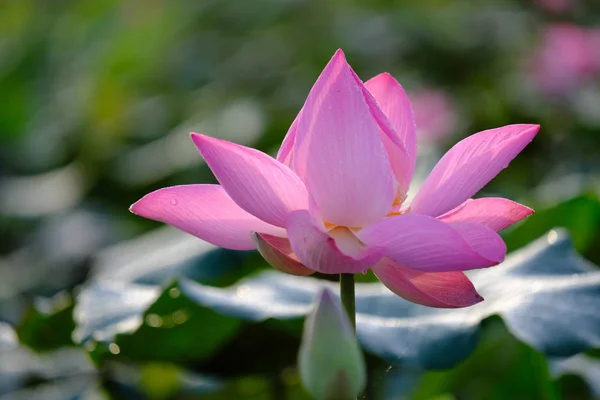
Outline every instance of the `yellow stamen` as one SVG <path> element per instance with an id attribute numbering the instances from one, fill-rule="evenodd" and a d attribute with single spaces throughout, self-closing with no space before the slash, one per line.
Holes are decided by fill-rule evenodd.
<path id="1" fill-rule="evenodd" d="M 337 225 L 330 223 L 324 220 L 323 222 L 325 227 L 328 231 L 333 229 L 337 227 Z"/>
<path id="2" fill-rule="evenodd" d="M 400 192 L 398 192 L 393 202 L 392 207 L 399 207 L 404 202 L 405 198 Z"/>

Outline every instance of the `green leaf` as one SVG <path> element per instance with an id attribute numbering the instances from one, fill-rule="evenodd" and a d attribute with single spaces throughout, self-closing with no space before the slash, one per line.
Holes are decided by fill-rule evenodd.
<path id="1" fill-rule="evenodd" d="M 69 398 L 75 400 L 82 399 L 91 394 L 98 393 L 99 382 L 97 372 L 86 353 L 80 349 L 72 348 L 67 348 L 41 355 L 36 354 L 18 343 L 16 333 L 10 325 L 0 322 L 0 396 L 12 399 L 40 399 L 49 400 Z"/>
<path id="2" fill-rule="evenodd" d="M 600 202 L 596 194 L 585 194 L 565 201 L 544 209 L 538 210 L 530 217 L 513 229 L 508 230 L 503 236 L 509 250 L 514 250 L 524 246 L 547 231 L 555 227 L 562 227 L 567 229 L 571 234 L 575 248 L 578 252 L 585 253 L 598 235 L 598 228 L 600 224 Z"/>
<path id="3" fill-rule="evenodd" d="M 558 400 L 558 386 L 552 381 L 546 358 L 535 350 L 512 337 L 506 328 L 498 318 L 494 317 L 484 321 L 481 341 L 472 355 L 462 363 L 450 370 L 435 372 L 426 372 L 421 379 L 420 383 L 411 395 L 411 400 L 428 400 L 433 397 L 447 393 L 453 393 L 456 398 L 474 400 L 484 398 L 488 399 Z"/>
<path id="4" fill-rule="evenodd" d="M 550 365 L 553 376 L 563 378 L 560 383 L 562 384 L 563 388 L 567 385 L 566 378 L 570 376 L 578 376 L 584 381 L 590 393 L 583 394 L 579 394 L 578 399 L 592 398 L 596 399 L 600 398 L 600 359 L 589 356 L 585 354 L 580 354 L 564 359 L 551 360 Z M 580 386 L 575 389 L 572 384 L 569 391 L 572 394 L 575 390 L 582 391 Z"/>
<path id="5" fill-rule="evenodd" d="M 78 294 L 74 314 L 77 326 L 73 334 L 76 343 L 86 343 L 96 356 L 101 358 L 111 353 L 139 360 L 168 361 L 182 361 L 206 359 L 219 350 L 239 329 L 241 321 L 200 306 L 181 295 L 177 285 L 169 283 L 178 277 L 185 277 L 212 284 L 220 284 L 231 279 L 230 274 L 236 275 L 244 271 L 244 261 L 247 257 L 247 252 L 234 252 L 221 249 L 169 227 L 160 229 L 126 243 L 111 247 L 98 256 L 92 272 L 93 278 Z M 104 345 L 96 348 L 94 342 L 99 342 Z"/>
<path id="6" fill-rule="evenodd" d="M 600 316 L 595 311 L 595 304 L 600 303 L 600 271 L 573 251 L 571 242 L 564 232 L 552 231 L 546 236 L 513 254 L 501 265 L 469 274 L 478 290 L 487 300 L 473 307 L 451 310 L 432 309 L 408 302 L 394 295 L 378 284 L 357 284 L 357 334 L 365 349 L 396 364 L 406 364 L 424 368 L 447 368 L 467 357 L 477 345 L 480 322 L 491 315 L 500 315 L 514 336 L 547 355 L 554 356 L 570 356 L 600 344 Z M 288 276 L 275 272 L 268 272 L 243 280 L 229 289 L 214 288 L 187 281 L 180 282 L 182 292 L 200 304 L 223 314 L 254 321 L 298 318 L 304 315 L 317 292 L 327 285 L 334 288 L 333 284 L 314 279 Z"/>
<path id="7" fill-rule="evenodd" d="M 73 310 L 73 302 L 71 297 L 63 292 L 61 292 L 50 299 L 39 298 L 20 323 L 17 329 L 20 341 L 31 348 L 39 352 L 53 350 L 57 348 L 74 345 L 71 335 L 75 327 L 72 314 Z"/>

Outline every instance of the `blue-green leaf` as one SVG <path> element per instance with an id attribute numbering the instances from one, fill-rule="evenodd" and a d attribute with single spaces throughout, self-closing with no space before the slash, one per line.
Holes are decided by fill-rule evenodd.
<path id="1" fill-rule="evenodd" d="M 600 348 L 600 316 L 596 311 L 600 298 L 600 271 L 576 253 L 568 236 L 563 231 L 552 231 L 530 245 L 512 254 L 499 266 L 469 273 L 475 285 L 486 301 L 468 308 L 451 310 L 422 307 L 399 298 L 378 283 L 357 284 L 357 329 L 359 340 L 366 350 L 393 363 L 433 369 L 450 367 L 467 357 L 477 345 L 481 321 L 493 315 L 499 315 L 515 337 L 548 356 L 567 357 L 591 348 Z M 175 291 L 196 307 L 189 318 L 209 318 L 212 324 L 225 326 L 224 331 L 231 333 L 234 327 L 229 323 L 235 319 L 257 322 L 268 320 L 298 320 L 305 315 L 318 292 L 325 286 L 337 292 L 335 283 L 312 278 L 287 275 L 274 271 L 266 271 L 244 279 L 227 288 L 213 287 L 182 278 L 177 287 L 164 287 L 100 280 L 82 289 L 75 311 L 78 340 L 93 337 L 108 342 L 118 334 L 129 333 L 138 338 L 139 329 L 160 295 L 162 307 L 169 307 L 169 292 Z M 198 331 L 195 335 L 195 343 L 200 343 L 215 333 Z M 186 349 L 178 348 L 182 354 Z"/>
<path id="2" fill-rule="evenodd" d="M 444 368 L 454 365 L 469 355 L 477 345 L 479 328 L 482 320 L 492 315 L 500 315 L 512 333 L 519 339 L 549 356 L 569 356 L 593 347 L 600 347 L 600 315 L 595 311 L 600 301 L 600 271 L 575 253 L 570 240 L 564 232 L 551 231 L 548 235 L 510 256 L 499 266 L 470 274 L 475 285 L 486 301 L 472 307 L 452 310 L 428 308 L 408 302 L 394 295 L 378 284 L 361 284 L 356 287 L 357 317 L 357 335 L 365 349 L 397 364 L 406 364 L 427 368 Z M 188 280 L 181 282 L 182 292 L 199 304 L 223 314 L 254 321 L 297 318 L 306 313 L 312 300 L 321 288 L 327 286 L 334 288 L 334 284 L 315 279 L 294 277 L 271 271 L 246 279 L 227 289 L 204 286 Z"/>
<path id="3" fill-rule="evenodd" d="M 565 359 L 555 360 L 551 360 L 550 365 L 551 371 L 554 376 L 557 377 L 568 375 L 576 375 L 581 377 L 588 386 L 594 398 L 600 398 L 600 359 L 591 357 L 584 354 L 580 354 Z"/>

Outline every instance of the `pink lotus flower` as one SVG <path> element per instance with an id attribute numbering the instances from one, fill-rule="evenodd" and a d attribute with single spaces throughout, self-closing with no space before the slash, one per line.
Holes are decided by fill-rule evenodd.
<path id="1" fill-rule="evenodd" d="M 534 0 L 538 5 L 548 11 L 560 14 L 561 13 L 565 13 L 570 11 L 574 8 L 575 4 L 575 0 Z"/>
<path id="2" fill-rule="evenodd" d="M 158 190 L 145 196 L 130 208 L 135 214 L 164 222 L 221 247 L 242 250 L 257 248 L 274 268 L 297 275 L 355 273 L 371 269 L 389 289 L 408 300 L 432 307 L 465 307 L 483 300 L 462 270 L 495 266 L 504 259 L 507 248 L 497 232 L 531 214 L 531 209 L 506 199 L 498 198 L 469 199 L 503 169 L 533 138 L 539 129 L 538 125 L 512 125 L 480 132 L 456 144 L 437 164 L 410 205 L 403 205 L 415 166 L 416 154 L 416 128 L 409 100 L 401 86 L 388 73 L 381 74 L 363 84 L 348 64 L 341 50 L 335 54 L 318 79 L 283 142 L 276 159 L 257 150 L 195 133 L 190 136 L 220 183 L 177 186 Z"/>
<path id="3" fill-rule="evenodd" d="M 454 132 L 457 124 L 457 113 L 456 108 L 445 92 L 438 89 L 428 89 L 411 93 L 412 107 L 414 112 L 417 129 L 417 135 L 420 140 L 431 143 L 439 142 Z"/>
<path id="4" fill-rule="evenodd" d="M 559 94 L 579 87 L 587 81 L 600 73 L 600 29 L 588 29 L 572 24 L 553 24 L 544 29 L 541 45 L 537 52 L 533 54 L 532 65 L 532 72 L 535 79 L 542 90 L 549 94 Z"/>

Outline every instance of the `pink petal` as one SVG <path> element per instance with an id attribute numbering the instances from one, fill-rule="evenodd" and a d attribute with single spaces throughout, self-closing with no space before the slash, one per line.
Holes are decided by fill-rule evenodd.
<path id="1" fill-rule="evenodd" d="M 355 236 L 354 240 L 346 233 L 336 232 L 333 237 L 327 233 L 322 223 L 312 217 L 308 211 L 293 211 L 288 220 L 287 230 L 291 247 L 298 258 L 307 267 L 318 272 L 329 274 L 364 272 L 382 258 L 382 251 L 378 248 L 367 248 Z"/>
<path id="2" fill-rule="evenodd" d="M 209 242 L 217 246 L 235 250 L 246 250 L 255 249 L 250 232 L 259 231 L 278 236 L 285 236 L 284 230 L 262 221 L 240 208 L 219 185 L 206 185 L 200 184 L 169 187 L 158 190 L 148 194 L 131 206 L 130 210 L 136 215 L 166 223 Z"/>
<path id="3" fill-rule="evenodd" d="M 230 197 L 242 208 L 260 219 L 273 225 L 283 227 L 290 212 L 308 207 L 308 197 L 305 186 L 297 176 L 286 166 L 260 151 L 229 142 L 194 133 L 190 136 L 214 174 Z"/>
<path id="4" fill-rule="evenodd" d="M 444 308 L 458 308 L 471 306 L 484 300 L 477 292 L 472 283 L 464 273 L 460 271 L 438 272 L 422 272 L 404 267 L 385 257 L 371 268 L 375 274 L 384 285 L 397 295 L 411 302 L 431 307 Z"/>
<path id="5" fill-rule="evenodd" d="M 481 256 L 488 260 L 493 260 L 496 264 L 504 260 L 507 250 L 505 243 L 497 233 L 484 225 L 473 222 L 451 222 L 446 225 L 451 226 L 455 231 L 459 233 L 472 249 L 476 251 Z"/>
<path id="6" fill-rule="evenodd" d="M 342 52 L 338 51 L 326 67 L 310 92 L 298 121 L 294 150 L 293 165 L 294 169 L 303 180 L 317 207 L 325 220 L 336 225 L 351 227 L 364 226 L 383 217 L 390 211 L 395 197 L 396 185 L 386 150 L 380 135 L 380 128 L 372 113 L 363 91 L 364 86 L 356 79 Z M 386 117 L 380 111 L 382 119 Z"/>
<path id="7" fill-rule="evenodd" d="M 306 276 L 314 273 L 315 271 L 311 270 L 303 265 L 298 259 L 292 251 L 289 241 L 287 238 L 273 236 L 265 234 L 254 233 L 252 237 L 259 252 L 268 263 L 275 268 L 283 272 L 294 275 Z"/>
<path id="8" fill-rule="evenodd" d="M 469 199 L 454 209 L 437 218 L 439 220 L 446 222 L 474 222 L 482 224 L 490 228 L 495 231 L 500 231 L 533 214 L 534 210 L 530 208 L 510 200 L 502 198 L 482 198 L 478 199 Z"/>
<path id="9" fill-rule="evenodd" d="M 297 126 L 299 117 L 302 110 L 301 110 L 292 123 L 286 135 L 283 140 L 277 155 L 276 159 L 280 162 L 288 166 L 291 166 L 291 160 L 293 152 L 293 149 L 295 142 Z"/>
<path id="10" fill-rule="evenodd" d="M 483 225 L 464 222 L 459 223 L 447 224 L 428 216 L 412 214 L 407 214 L 383 219 L 356 233 L 359 239 L 368 246 L 377 246 L 384 249 L 384 255 L 408 268 L 428 272 L 435 272 L 456 271 L 488 267 L 497 264 L 502 261 L 506 252 L 506 246 L 497 233 Z"/>
<path id="11" fill-rule="evenodd" d="M 442 157 L 428 177 L 412 202 L 410 207 L 413 212 L 433 216 L 438 216 L 454 208 L 475 194 L 502 170 L 507 167 L 509 163 L 534 137 L 539 129 L 539 125 L 510 125 L 495 129 L 487 130 L 471 136 L 458 143 Z"/>
<path id="12" fill-rule="evenodd" d="M 388 73 L 383 73 L 374 77 L 365 83 L 365 86 L 374 97 L 392 125 L 395 129 L 395 133 L 402 143 L 402 147 L 400 150 L 397 146 L 393 146 L 391 140 L 386 147 L 389 155 L 392 167 L 400 186 L 405 188 L 403 193 L 405 194 L 411 181 L 415 166 L 417 153 L 417 142 L 415 118 L 408 96 L 401 85 Z"/>

